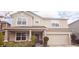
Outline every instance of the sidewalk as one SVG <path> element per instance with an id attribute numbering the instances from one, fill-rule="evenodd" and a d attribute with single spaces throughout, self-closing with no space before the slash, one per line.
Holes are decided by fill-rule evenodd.
<path id="1" fill-rule="evenodd" d="M 38 44 L 37 42 L 36 47 L 42 47 L 44 46 L 39 43 Z"/>

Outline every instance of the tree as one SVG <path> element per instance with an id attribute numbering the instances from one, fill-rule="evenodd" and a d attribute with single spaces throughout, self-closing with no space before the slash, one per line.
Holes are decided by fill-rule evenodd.
<path id="1" fill-rule="evenodd" d="M 43 43 L 44 47 L 47 47 L 47 43 L 49 39 L 46 35 L 44 38 L 44 45 Z"/>
<path id="2" fill-rule="evenodd" d="M 71 37 L 71 41 L 72 43 L 76 43 L 76 40 L 77 38 L 75 34 L 72 34 Z"/>
<path id="3" fill-rule="evenodd" d="M 0 32 L 0 46 L 1 46 L 5 43 L 3 42 L 4 40 L 3 39 L 4 37 L 2 32 Z"/>

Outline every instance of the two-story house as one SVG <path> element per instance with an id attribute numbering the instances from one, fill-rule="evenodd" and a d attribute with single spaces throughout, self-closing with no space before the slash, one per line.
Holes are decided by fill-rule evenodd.
<path id="1" fill-rule="evenodd" d="M 41 39 L 42 41 L 45 36 L 49 37 L 48 45 L 52 46 L 53 45 L 70 45 L 71 43 L 70 33 L 68 29 L 69 28 L 67 23 L 67 19 L 63 19 L 49 18 L 45 18 L 38 15 L 30 11 L 18 11 L 18 12 L 11 14 L 10 15 L 12 19 L 12 23 L 11 27 L 5 28 L 5 41 L 13 41 L 17 42 L 28 41 L 26 40 L 31 41 L 32 34 L 33 35 L 35 35 L 37 39 L 36 38 L 37 42 L 38 44 Z"/>

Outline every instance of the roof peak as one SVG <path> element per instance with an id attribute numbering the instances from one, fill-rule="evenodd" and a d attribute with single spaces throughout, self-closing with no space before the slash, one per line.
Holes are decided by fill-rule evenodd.
<path id="1" fill-rule="evenodd" d="M 21 12 L 26 13 L 24 12 L 29 13 L 35 15 L 38 17 L 43 18 L 41 19 L 45 19 L 48 20 L 46 19 L 50 20 L 54 20 L 52 19 L 59 20 L 69 20 L 65 18 L 59 18 L 47 17 L 43 17 L 37 14 L 32 11 L 16 11 L 18 12 L 14 12 L 13 14 L 19 12 Z"/>

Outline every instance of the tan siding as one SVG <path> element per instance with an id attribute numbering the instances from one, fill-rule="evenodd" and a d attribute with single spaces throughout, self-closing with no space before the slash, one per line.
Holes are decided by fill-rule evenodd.
<path id="1" fill-rule="evenodd" d="M 69 28 L 68 25 L 67 20 L 60 20 L 60 28 Z"/>
<path id="2" fill-rule="evenodd" d="M 47 32 L 69 32 L 69 28 L 51 28 L 53 29 L 49 28 L 48 27 Z"/>
<path id="3" fill-rule="evenodd" d="M 43 25 L 48 28 L 52 27 L 51 26 L 51 23 L 50 22 L 52 21 L 48 20 L 42 20 L 41 25 Z"/>
<path id="4" fill-rule="evenodd" d="M 42 26 L 42 19 L 38 17 L 35 16 L 33 20 L 31 21 L 33 21 L 32 25 L 35 26 Z M 36 23 L 37 20 L 39 23 Z"/>
<path id="5" fill-rule="evenodd" d="M 43 20 L 41 24 L 42 24 L 48 28 L 53 28 L 52 25 L 52 23 L 58 23 L 59 25 L 58 29 L 59 28 L 69 28 L 67 22 L 67 20 L 57 20 L 51 19 L 53 20 Z"/>
<path id="6" fill-rule="evenodd" d="M 17 20 L 16 20 L 18 16 L 25 16 L 27 20 L 28 26 L 31 26 L 32 24 L 32 17 L 23 13 L 18 13 L 20 14 L 16 14 L 12 16 L 13 20 L 12 21 L 12 26 L 20 26 L 18 25 L 17 24 Z M 27 25 L 26 24 L 26 26 L 27 26 Z"/>

